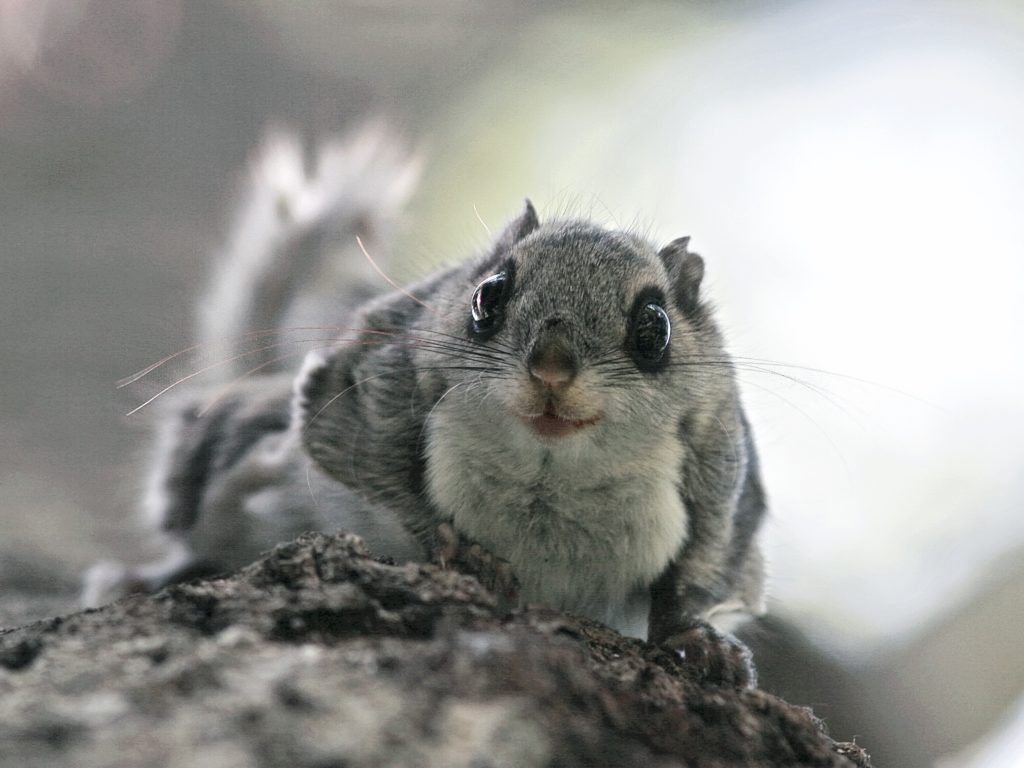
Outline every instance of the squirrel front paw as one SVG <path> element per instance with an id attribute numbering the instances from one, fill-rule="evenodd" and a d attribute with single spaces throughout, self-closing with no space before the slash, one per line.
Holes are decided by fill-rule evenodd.
<path id="1" fill-rule="evenodd" d="M 757 687 L 757 677 L 750 650 L 745 644 L 733 635 L 719 631 L 706 622 L 698 621 L 671 633 L 665 638 L 652 638 L 662 650 L 674 655 L 693 677 L 702 682 L 740 689 Z"/>
<path id="2" fill-rule="evenodd" d="M 437 527 L 435 557 L 439 565 L 466 574 L 475 576 L 485 588 L 494 593 L 503 609 L 508 609 L 516 605 L 519 597 L 519 584 L 508 561 L 493 555 L 478 543 L 472 542 L 457 532 L 450 523 L 444 522 Z"/>

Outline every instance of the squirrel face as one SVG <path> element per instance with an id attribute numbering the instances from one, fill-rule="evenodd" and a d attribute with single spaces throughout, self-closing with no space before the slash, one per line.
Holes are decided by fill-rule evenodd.
<path id="1" fill-rule="evenodd" d="M 510 431 L 521 440 L 540 441 L 545 448 L 577 441 L 619 442 L 614 437 L 671 429 L 709 383 L 707 366 L 686 366 L 687 358 L 703 362 L 720 355 L 710 349 L 700 312 L 691 312 L 679 301 L 681 269 L 672 270 L 667 255 L 633 234 L 606 231 L 590 223 L 571 221 L 536 227 L 493 257 L 445 300 L 446 311 L 462 315 L 445 332 L 462 338 L 472 349 L 466 354 L 480 365 L 445 371 L 443 384 L 450 403 L 433 415 L 439 419 L 466 419 Z M 677 260 L 700 258 L 686 253 L 684 242 L 681 253 L 671 254 Z M 439 361 L 424 361 L 423 369 L 440 368 Z"/>

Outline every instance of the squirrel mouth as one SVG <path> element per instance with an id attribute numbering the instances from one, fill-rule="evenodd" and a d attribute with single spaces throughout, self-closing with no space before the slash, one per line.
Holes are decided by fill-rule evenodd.
<path id="1" fill-rule="evenodd" d="M 542 414 L 525 418 L 528 424 L 539 436 L 554 438 L 566 436 L 574 433 L 585 427 L 595 424 L 600 419 L 600 415 L 585 419 L 570 419 L 560 416 L 549 403 Z"/>

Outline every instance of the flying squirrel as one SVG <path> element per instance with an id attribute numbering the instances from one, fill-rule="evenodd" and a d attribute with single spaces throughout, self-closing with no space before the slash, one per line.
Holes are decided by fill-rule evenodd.
<path id="1" fill-rule="evenodd" d="M 737 611 L 754 616 L 763 612 L 763 562 L 757 536 L 766 507 L 755 448 L 724 342 L 701 290 L 705 264 L 682 237 L 660 247 L 632 232 L 610 230 L 579 218 L 541 222 L 530 201 L 483 253 L 432 274 L 407 288 L 381 293 L 378 260 L 394 220 L 415 184 L 418 162 L 378 123 L 320 147 L 311 167 L 299 142 L 286 133 L 271 134 L 257 159 L 200 315 L 200 341 L 222 370 L 221 382 L 163 396 L 144 509 L 170 545 L 164 561 L 132 568 L 112 562 L 98 563 L 86 575 L 83 601 L 93 606 L 130 591 L 151 591 L 188 577 L 237 567 L 301 531 L 347 529 L 364 537 L 374 555 L 398 561 L 433 561 L 473 572 L 511 604 L 530 603 L 575 613 L 680 652 L 726 682 L 751 686 L 755 676 L 745 647 L 707 622 Z M 322 331 L 301 367 L 238 377 L 247 360 L 242 339 L 288 343 L 299 328 Z"/>

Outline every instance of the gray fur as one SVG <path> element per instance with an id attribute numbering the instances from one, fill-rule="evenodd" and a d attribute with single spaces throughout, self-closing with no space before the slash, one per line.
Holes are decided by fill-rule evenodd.
<path id="1" fill-rule="evenodd" d="M 398 293 L 379 300 L 362 314 L 360 326 L 393 336 L 394 341 L 373 344 L 370 330 L 306 370 L 298 412 L 306 449 L 331 476 L 400 512 L 426 548 L 435 524 L 449 520 L 460 533 L 510 562 L 528 600 L 580 613 L 644 635 L 651 587 L 656 587 L 652 630 L 662 637 L 730 602 L 760 613 L 761 587 L 760 558 L 754 538 L 764 507 L 749 433 L 720 337 L 696 292 L 703 270 L 683 244 L 659 255 L 652 245 L 630 234 L 606 231 L 581 220 L 537 225 L 532 206 L 500 236 L 492 253 L 409 289 L 421 303 Z M 542 408 L 527 367 L 528 353 L 553 317 L 572 345 L 580 370 L 561 402 L 576 419 L 601 416 L 597 424 L 555 441 L 538 438 L 522 420 Z M 669 303 L 672 365 L 655 375 L 638 372 L 623 349 L 630 309 L 638 292 L 652 287 L 677 300 Z M 509 259 L 516 281 L 503 329 L 491 341 L 478 343 L 466 334 L 470 298 L 480 279 L 499 269 Z"/>
<path id="2" fill-rule="evenodd" d="M 420 559 L 435 553 L 435 533 L 442 522 L 511 564 L 526 600 L 590 616 L 633 634 L 663 639 L 729 607 L 760 613 L 764 578 L 756 535 L 766 507 L 754 447 L 723 342 L 699 291 L 704 265 L 681 238 L 660 249 L 634 234 L 605 230 L 585 221 L 540 222 L 530 203 L 481 257 L 436 273 L 405 291 L 384 294 L 346 319 L 349 328 L 330 349 L 312 352 L 293 383 L 273 377 L 236 387 L 196 417 L 180 409 L 158 476 L 161 524 L 199 560 L 229 566 L 305 527 L 346 527 L 369 538 L 372 550 L 399 559 Z M 637 296 L 661 296 L 673 330 L 664 366 L 640 371 L 626 347 Z M 469 317 L 471 298 L 480 281 L 504 269 L 513 277 L 502 327 L 489 339 L 473 335 Z M 539 346 L 571 364 L 571 381 L 555 395 L 538 384 L 530 370 Z M 554 405 L 562 418 L 587 425 L 561 437 L 542 437 L 527 422 Z"/>
<path id="3" fill-rule="evenodd" d="M 157 434 L 141 506 L 148 526 L 160 535 L 168 553 L 161 561 L 133 568 L 116 562 L 100 562 L 85 574 L 82 603 L 92 607 L 133 591 L 154 589 L 200 572 L 221 571 L 244 565 L 275 544 L 309 530 L 359 530 L 379 555 L 401 560 L 423 558 L 423 551 L 390 510 L 376 507 L 326 476 L 303 452 L 291 423 L 294 372 L 269 375 L 274 366 L 261 366 L 259 377 L 239 378 L 252 365 L 242 353 L 290 338 L 275 329 L 299 326 L 322 326 L 325 339 L 339 336 L 358 302 L 379 292 L 380 279 L 356 246 L 358 235 L 372 252 L 383 248 L 393 221 L 414 184 L 419 164 L 380 124 L 370 122 L 345 139 L 324 144 L 308 170 L 301 143 L 289 133 L 272 132 L 251 165 L 233 227 L 219 256 L 211 289 L 199 308 L 199 338 L 222 383 L 193 389 L 182 396 L 166 396 L 157 402 Z M 314 336 L 307 327 L 298 338 Z"/>

